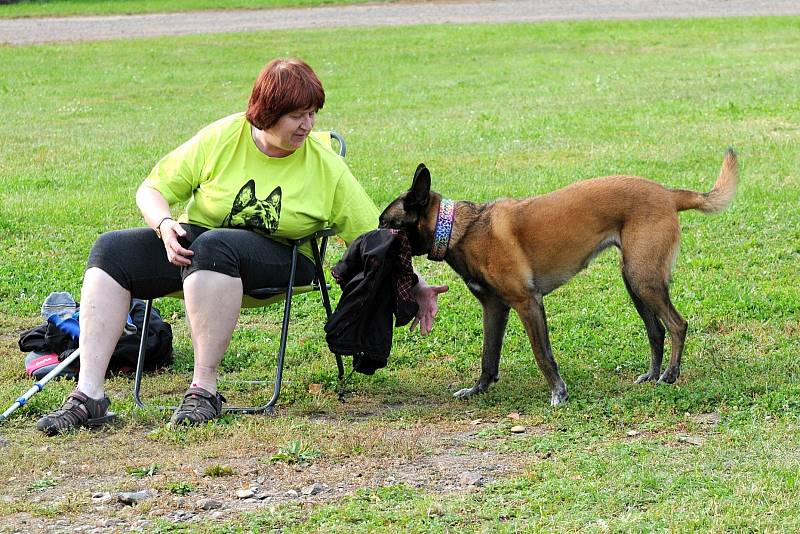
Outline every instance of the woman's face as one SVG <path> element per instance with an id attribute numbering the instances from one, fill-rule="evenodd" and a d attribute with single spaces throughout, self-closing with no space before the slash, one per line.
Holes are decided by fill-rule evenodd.
<path id="1" fill-rule="evenodd" d="M 308 109 L 298 110 L 285 114 L 270 128 L 264 131 L 267 143 L 279 152 L 284 152 L 283 155 L 287 155 L 300 148 L 314 126 L 316 117 L 316 111 L 313 107 Z"/>

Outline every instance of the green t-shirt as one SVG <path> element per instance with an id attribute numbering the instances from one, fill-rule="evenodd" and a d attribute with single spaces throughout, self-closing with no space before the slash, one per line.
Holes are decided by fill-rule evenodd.
<path id="1" fill-rule="evenodd" d="M 243 113 L 237 113 L 212 123 L 159 161 L 143 183 L 161 192 L 170 205 L 189 201 L 178 221 L 208 228 L 244 228 L 281 241 L 300 238 L 329 225 L 348 243 L 363 233 L 377 228 L 379 212 L 339 155 L 312 135 L 291 155 L 281 158 L 267 156 L 259 150 L 252 139 L 250 125 Z M 300 251 L 311 258 L 310 247 Z"/>

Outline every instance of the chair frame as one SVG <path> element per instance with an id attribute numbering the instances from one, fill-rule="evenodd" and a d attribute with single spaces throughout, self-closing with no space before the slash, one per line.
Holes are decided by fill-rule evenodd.
<path id="1" fill-rule="evenodd" d="M 268 403 L 262 406 L 236 406 L 224 408 L 223 413 L 259 414 L 264 413 L 272 414 L 280 394 L 293 295 L 299 290 L 303 292 L 319 291 L 326 314 L 326 321 L 333 314 L 328 291 L 330 287 L 326 280 L 324 270 L 324 260 L 329 237 L 336 235 L 332 228 L 326 228 L 296 240 L 289 240 L 292 250 L 292 259 L 288 284 L 286 286 L 261 288 L 247 292 L 245 296 L 253 299 L 265 301 L 264 306 L 271 304 L 275 299 L 284 296 L 284 310 L 273 395 Z M 146 348 L 147 332 L 149 327 L 153 303 L 153 299 L 146 300 L 146 306 L 133 389 L 134 404 L 142 408 L 149 407 L 141 400 L 141 387 Z M 309 243 L 312 251 L 315 268 L 314 277 L 310 286 L 294 286 L 299 250 L 304 243 Z M 339 156 L 345 157 L 346 149 L 344 139 L 338 133 L 331 131 L 329 135 L 339 143 Z M 341 355 L 335 354 L 340 385 L 344 378 L 344 367 Z M 156 409 L 173 410 L 178 407 L 159 405 Z M 263 384 L 267 381 L 248 381 L 252 384 Z"/>

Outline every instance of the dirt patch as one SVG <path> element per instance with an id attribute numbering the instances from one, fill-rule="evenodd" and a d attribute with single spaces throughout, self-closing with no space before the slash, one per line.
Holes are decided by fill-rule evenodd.
<path id="1" fill-rule="evenodd" d="M 402 484 L 428 493 L 481 492 L 486 484 L 523 473 L 527 464 L 541 460 L 534 455 L 508 450 L 512 440 L 533 439 L 549 430 L 535 426 L 518 435 L 508 433 L 506 421 L 426 423 L 387 429 L 385 420 L 370 418 L 360 424 L 318 417 L 303 422 L 323 432 L 313 443 L 336 438 L 337 445 L 325 450 L 322 457 L 305 463 L 269 462 L 274 446 L 255 439 L 248 444 L 249 429 L 237 429 L 235 441 L 221 437 L 190 448 L 166 447 L 136 430 L 118 432 L 108 429 L 91 434 L 80 432 L 75 439 L 104 454 L 102 466 L 92 461 L 92 451 L 62 442 L 51 445 L 40 439 L 38 448 L 23 455 L 45 467 L 37 474 L 28 477 L 24 468 L 4 481 L 8 489 L 0 504 L 6 511 L 0 531 L 112 532 L 151 528 L 158 519 L 177 525 L 229 521 L 244 512 L 256 512 L 289 503 L 316 506 L 345 498 L 362 490 Z M 138 477 L 125 473 L 125 466 L 144 466 L 158 464 L 152 474 Z M 132 505 L 120 502 L 121 494 L 140 492 L 141 501 Z M 208 476 L 209 466 L 216 466 L 225 476 Z M 292 431 L 288 428 L 275 431 L 279 434 Z M 219 446 L 228 440 L 228 450 Z"/>

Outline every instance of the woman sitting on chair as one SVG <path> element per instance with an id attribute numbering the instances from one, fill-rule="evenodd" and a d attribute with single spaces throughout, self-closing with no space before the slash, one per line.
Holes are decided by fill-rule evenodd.
<path id="1" fill-rule="evenodd" d="M 224 399 L 217 391 L 217 371 L 238 320 L 243 294 L 255 288 L 287 285 L 291 262 L 291 247 L 281 240 L 297 239 L 329 225 L 347 242 L 377 227 L 379 211 L 339 156 L 310 134 L 326 96 L 319 78 L 305 62 L 295 59 L 276 59 L 267 64 L 256 80 L 246 113 L 237 113 L 214 122 L 160 160 L 137 191 L 136 201 L 149 227 L 107 232 L 98 238 L 90 254 L 81 292 L 80 337 L 80 372 L 77 386 L 59 409 L 41 418 L 36 427 L 50 436 L 75 427 L 100 425 L 114 416 L 108 410 L 110 402 L 104 391 L 104 380 L 111 354 L 122 332 L 131 298 L 153 299 L 183 289 L 194 352 L 193 380 L 171 422 L 197 424 L 220 416 Z M 437 308 L 437 297 L 447 286 L 428 286 L 422 279 L 415 290 L 420 309 L 417 317 L 422 335 L 429 333 Z M 314 263 L 302 254 L 297 265 L 296 284 L 310 283 L 314 273 Z M 177 220 L 172 218 L 171 205 L 186 201 L 186 208 Z"/>

